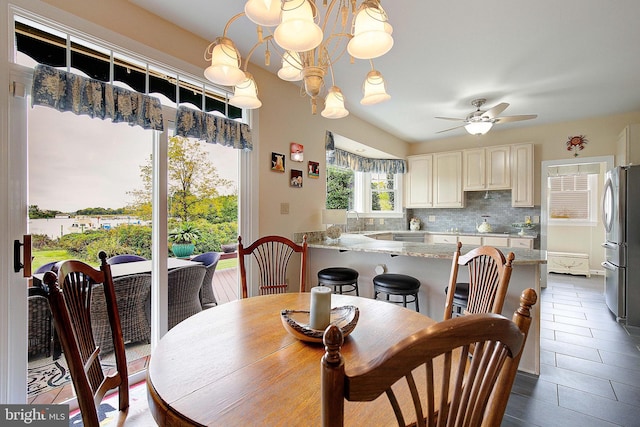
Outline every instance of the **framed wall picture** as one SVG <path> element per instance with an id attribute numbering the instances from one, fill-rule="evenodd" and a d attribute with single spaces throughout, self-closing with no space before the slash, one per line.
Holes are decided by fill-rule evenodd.
<path id="1" fill-rule="evenodd" d="M 285 155 L 283 154 L 272 152 L 271 157 L 271 170 L 283 173 L 285 172 Z"/>
<path id="2" fill-rule="evenodd" d="M 311 178 L 315 179 L 319 178 L 319 163 L 317 162 L 309 161 L 308 164 L 308 176 Z"/>
<path id="3" fill-rule="evenodd" d="M 290 174 L 290 186 L 293 187 L 298 188 L 302 188 L 303 184 L 303 174 L 301 170 L 297 170 L 291 169 Z"/>
<path id="4" fill-rule="evenodd" d="M 303 151 L 303 145 L 301 144 L 296 143 L 292 142 L 290 145 L 291 160 L 294 161 L 298 162 L 302 162 L 304 158 Z"/>

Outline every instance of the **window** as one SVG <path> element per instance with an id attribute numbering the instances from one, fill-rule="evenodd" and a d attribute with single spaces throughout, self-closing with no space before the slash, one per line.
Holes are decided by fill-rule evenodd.
<path id="1" fill-rule="evenodd" d="M 326 208 L 331 209 L 344 209 L 353 210 L 373 216 L 393 217 L 402 215 L 402 187 L 401 174 L 394 174 L 367 172 L 354 172 L 353 170 L 334 166 L 327 166 L 327 197 Z"/>
<path id="2" fill-rule="evenodd" d="M 582 175 L 573 175 L 553 176 L 548 178 L 548 200 L 549 224 L 583 225 L 597 222 L 597 174 L 584 174 Z"/>

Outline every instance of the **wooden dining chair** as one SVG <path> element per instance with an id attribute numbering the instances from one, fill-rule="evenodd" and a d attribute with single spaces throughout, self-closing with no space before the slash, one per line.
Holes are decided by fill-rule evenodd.
<path id="1" fill-rule="evenodd" d="M 306 235 L 303 236 L 302 246 L 284 237 L 271 235 L 260 238 L 245 248 L 242 242 L 242 237 L 238 236 L 238 253 L 242 290 L 242 298 L 248 298 L 248 292 L 245 256 L 252 255 L 258 267 L 259 273 L 258 279 L 260 295 L 282 293 L 288 291 L 287 272 L 291 256 L 296 252 L 301 254 L 300 279 L 300 292 L 305 292 L 308 244 Z"/>
<path id="2" fill-rule="evenodd" d="M 527 289 L 522 294 L 519 307 L 510 320 L 501 315 L 490 313 L 472 314 L 441 321 L 406 338 L 366 365 L 352 368 L 348 376 L 345 372 L 345 361 L 339 350 L 344 340 L 341 329 L 331 324 L 324 333 L 325 353 L 321 361 L 321 412 L 322 426 L 344 426 L 344 401 L 372 401 L 385 394 L 400 426 L 412 425 L 421 426 L 500 426 L 531 322 L 531 307 L 538 301 L 534 289 Z M 476 347 L 471 358 L 469 351 L 471 346 Z"/>
<path id="3" fill-rule="evenodd" d="M 111 270 L 105 252 L 101 251 L 99 255 L 101 262 L 99 270 L 79 261 L 74 260 L 66 261 L 57 266 L 57 271 L 46 272 L 43 279 L 49 290 L 48 298 L 53 317 L 75 390 L 84 425 L 89 426 L 98 426 L 99 422 L 97 410 L 107 391 L 117 387 L 119 396 L 119 417 L 125 418 L 129 405 L 128 375 L 124 344 Z M 94 339 L 91 323 L 91 298 L 94 287 L 100 284 L 103 286 L 114 349 L 116 366 L 114 371 L 106 376 L 99 356 L 100 348 Z"/>
<path id="4" fill-rule="evenodd" d="M 483 246 L 476 248 L 461 257 L 461 243 L 457 242 L 457 249 L 454 253 L 449 283 L 447 289 L 444 317 L 445 320 L 451 318 L 454 305 L 454 299 L 458 277 L 459 267 L 468 266 L 468 296 L 467 305 L 462 314 L 491 313 L 501 314 L 512 271 L 512 265 L 515 255 L 511 252 L 505 257 L 501 251 L 495 247 Z"/>

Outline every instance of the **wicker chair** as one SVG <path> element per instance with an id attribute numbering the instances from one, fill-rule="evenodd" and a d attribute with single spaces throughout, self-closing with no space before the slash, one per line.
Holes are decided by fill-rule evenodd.
<path id="1" fill-rule="evenodd" d="M 52 336 L 52 317 L 47 297 L 45 291 L 39 288 L 29 288 L 28 303 L 28 353 L 29 357 L 45 354 L 48 358 L 51 354 Z"/>
<path id="2" fill-rule="evenodd" d="M 120 255 L 116 255 L 107 259 L 107 263 L 110 265 L 125 263 L 141 261 L 146 261 L 147 259 L 141 256 L 133 254 L 122 254 Z"/>
<path id="3" fill-rule="evenodd" d="M 201 265 L 196 265 L 178 268 L 168 272 L 168 329 L 172 328 L 177 324 L 189 317 L 202 311 L 199 294 L 207 270 L 205 266 Z"/>
<path id="4" fill-rule="evenodd" d="M 200 292 L 200 301 L 203 310 L 217 305 L 217 301 L 213 292 L 212 281 L 216 268 L 221 256 L 221 254 L 217 252 L 207 252 L 192 258 L 192 261 L 202 263 L 206 268 L 206 274 L 205 274 Z"/>
<path id="5" fill-rule="evenodd" d="M 150 303 L 151 279 L 151 274 L 136 274 L 114 278 L 113 281 L 124 342 L 150 342 L 150 321 L 147 315 Z M 94 337 L 103 354 L 112 351 L 113 347 L 105 297 L 102 284 L 94 286 L 91 298 L 91 324 Z"/>

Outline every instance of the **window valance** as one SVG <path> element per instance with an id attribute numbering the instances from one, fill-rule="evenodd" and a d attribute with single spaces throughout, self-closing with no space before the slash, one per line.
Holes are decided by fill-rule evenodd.
<path id="1" fill-rule="evenodd" d="M 240 122 L 189 108 L 183 106 L 179 106 L 177 111 L 176 124 L 176 134 L 180 136 L 196 138 L 210 143 L 214 143 L 238 149 L 252 150 L 252 143 L 251 130 L 248 125 Z"/>
<path id="2" fill-rule="evenodd" d="M 396 174 L 401 174 L 405 173 L 407 169 L 405 160 L 395 159 L 374 159 L 361 156 L 340 149 L 336 149 L 332 132 L 327 132 L 325 140 L 326 151 L 327 153 L 326 158 L 327 164 L 350 169 L 360 172 L 387 173 Z"/>
<path id="3" fill-rule="evenodd" d="M 39 105 L 48 106 L 62 112 L 69 111 L 75 114 L 88 116 L 103 119 L 110 119 L 114 122 L 125 122 L 133 126 L 137 125 L 147 129 L 163 131 L 162 107 L 159 99 L 137 92 L 115 86 L 111 84 L 81 76 L 45 65 L 40 64 L 35 67 L 32 92 L 32 105 Z"/>

